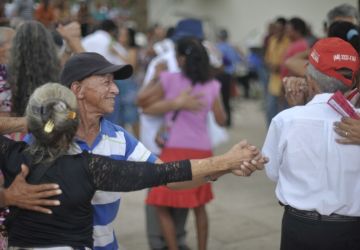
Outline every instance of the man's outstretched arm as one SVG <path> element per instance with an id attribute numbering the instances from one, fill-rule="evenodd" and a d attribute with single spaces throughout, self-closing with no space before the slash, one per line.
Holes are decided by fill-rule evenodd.
<path id="1" fill-rule="evenodd" d="M 26 133 L 27 131 L 26 117 L 0 117 L 0 134 L 7 134 L 17 132 L 22 132 Z"/>

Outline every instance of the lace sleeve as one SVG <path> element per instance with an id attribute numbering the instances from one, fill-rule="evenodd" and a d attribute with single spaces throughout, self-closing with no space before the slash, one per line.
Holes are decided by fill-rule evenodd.
<path id="1" fill-rule="evenodd" d="M 126 191 L 133 191 L 155 186 L 162 185 L 172 182 L 183 181 L 187 181 L 192 179 L 191 165 L 190 161 L 187 160 L 170 163 L 159 164 L 155 164 L 147 162 L 137 162 L 114 160 L 107 157 L 97 155 L 89 154 L 88 168 L 91 176 L 92 176 L 94 184 L 97 190 L 125 192 Z"/>

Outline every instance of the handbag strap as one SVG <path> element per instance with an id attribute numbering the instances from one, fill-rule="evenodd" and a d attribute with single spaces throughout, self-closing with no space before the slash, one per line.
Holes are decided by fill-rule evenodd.
<path id="1" fill-rule="evenodd" d="M 180 110 L 176 110 L 173 114 L 171 118 L 171 121 L 175 121 L 178 116 L 178 115 L 180 112 Z"/>
<path id="2" fill-rule="evenodd" d="M 174 123 L 178 116 L 180 112 L 180 110 L 176 110 L 171 117 L 170 122 L 168 126 L 171 127 Z"/>

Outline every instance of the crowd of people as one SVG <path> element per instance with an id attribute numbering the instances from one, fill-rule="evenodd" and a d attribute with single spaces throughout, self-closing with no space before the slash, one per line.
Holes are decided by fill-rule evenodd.
<path id="1" fill-rule="evenodd" d="M 122 20 L 117 9 L 104 6 L 98 1 L 92 5 L 83 0 L 72 8 L 68 1 L 50 1 L 16 0 L 9 6 L 0 5 L 0 159 L 1 181 L 4 188 L 0 190 L 1 220 L 0 249 L 120 249 L 113 226 L 120 206 L 120 192 L 150 188 L 145 202 L 148 243 L 151 250 L 188 250 L 185 227 L 189 209 L 195 213 L 198 250 L 207 250 L 209 223 L 206 206 L 213 198 L 212 183 L 227 173 L 245 177 L 264 168 L 269 178 L 276 182 L 276 197 L 284 208 L 280 245 L 281 250 L 360 249 L 360 216 L 359 203 L 356 198 L 360 189 L 356 179 L 360 177 L 359 165 L 360 121 L 355 117 L 360 104 L 359 82 L 360 20 L 358 10 L 349 4 L 338 5 L 328 12 L 325 30 L 328 37 L 319 39 L 310 33 L 309 25 L 300 17 L 278 17 L 269 27 L 269 32 L 264 41 L 263 56 L 249 57 L 230 42 L 230 33 L 224 28 L 217 32 L 217 41 L 207 41 L 201 20 L 193 18 L 180 19 L 175 27 L 166 29 L 157 25 L 148 30 L 146 45 L 140 44 L 134 26 Z M 215 132 L 209 129 L 210 124 L 229 128 L 233 125 L 231 99 L 237 81 L 244 85 L 244 96 L 249 97 L 250 79 L 255 77 L 264 85 L 265 108 L 268 130 L 262 151 L 244 140 L 222 155 L 213 156 Z M 343 112 L 336 112 L 328 103 L 335 93 L 345 99 L 336 105 L 343 108 Z"/>

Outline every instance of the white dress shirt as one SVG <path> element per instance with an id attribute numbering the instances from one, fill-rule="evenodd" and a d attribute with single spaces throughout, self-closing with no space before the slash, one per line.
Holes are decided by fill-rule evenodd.
<path id="1" fill-rule="evenodd" d="M 333 213 L 350 216 L 360 216 L 360 145 L 343 145 L 336 143 L 335 139 L 339 137 L 334 131 L 333 123 L 340 120 L 341 116 L 326 103 L 332 94 L 320 94 L 315 96 L 311 102 L 304 106 L 299 106 L 283 111 L 272 120 L 263 148 L 263 154 L 269 157 L 270 161 L 266 166 L 266 173 L 270 179 L 277 182 L 276 189 L 276 196 L 282 203 L 303 210 L 315 210 L 321 214 L 328 215 Z"/>

